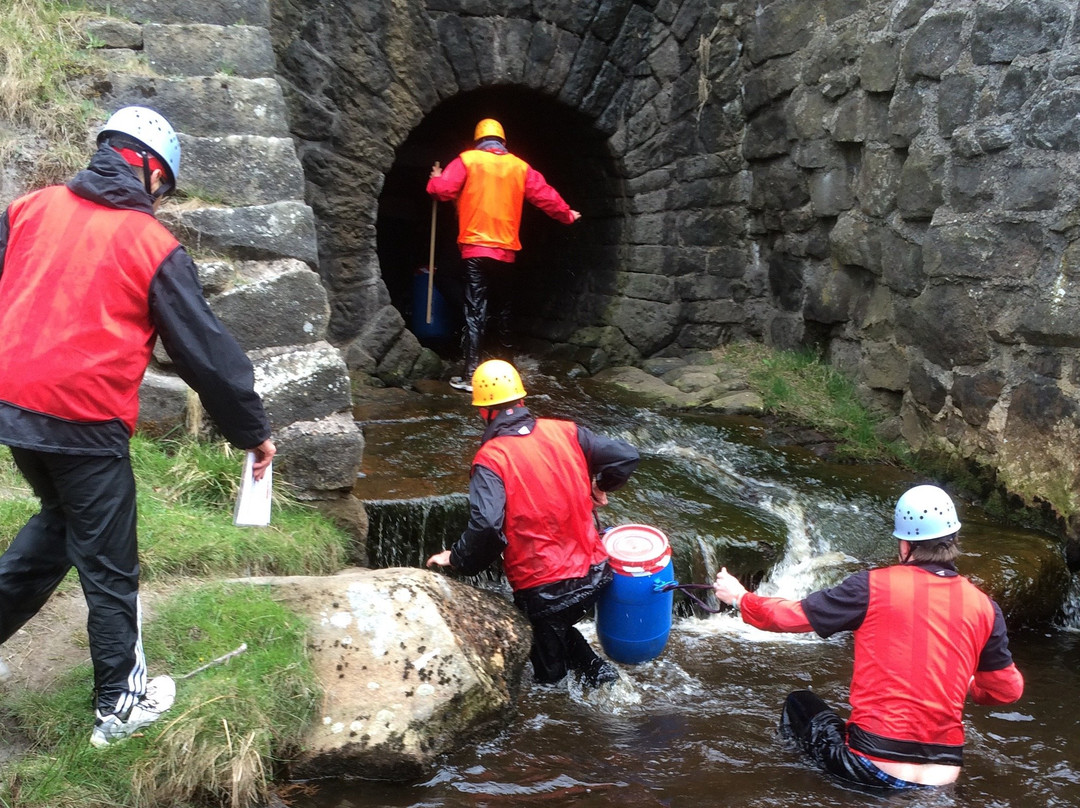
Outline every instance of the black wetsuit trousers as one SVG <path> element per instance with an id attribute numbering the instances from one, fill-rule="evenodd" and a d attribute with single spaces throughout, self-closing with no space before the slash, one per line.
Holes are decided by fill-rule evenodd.
<path id="1" fill-rule="evenodd" d="M 780 724 L 781 735 L 794 742 L 821 768 L 827 772 L 850 783 L 869 789 L 897 789 L 922 788 L 919 784 L 899 780 L 881 771 L 848 747 L 846 723 L 815 693 L 803 690 L 790 693 L 785 701 Z"/>
<path id="2" fill-rule="evenodd" d="M 499 337 L 505 340 L 509 334 L 512 273 L 515 265 L 488 257 L 464 258 L 465 294 L 465 327 L 463 336 L 464 378 L 468 381 L 481 361 L 481 354 L 488 329 L 489 320 L 493 321 Z"/>
<path id="3" fill-rule="evenodd" d="M 530 655 L 536 681 L 543 683 L 558 683 L 571 670 L 584 674 L 593 674 L 602 661 L 574 624 L 592 614 L 598 594 L 566 609 L 536 618 L 529 616 L 533 629 L 533 643 Z"/>
<path id="4" fill-rule="evenodd" d="M 96 691 L 96 707 L 104 713 L 125 710 L 145 689 L 145 667 L 142 654 L 138 594 L 139 569 L 136 532 L 136 496 L 134 479 L 129 457 L 69 455 L 11 448 L 14 461 L 40 500 L 41 510 L 26 523 L 0 558 L 0 644 L 10 637 L 40 610 L 71 568 L 76 568 L 89 612 L 87 624 Z"/>

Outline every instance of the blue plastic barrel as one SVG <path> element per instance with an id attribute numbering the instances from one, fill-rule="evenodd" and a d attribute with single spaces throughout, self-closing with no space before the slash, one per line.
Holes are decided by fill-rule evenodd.
<path id="1" fill-rule="evenodd" d="M 452 318 L 447 302 L 437 288 L 432 288 L 431 323 L 427 322 L 427 304 L 429 271 L 427 267 L 420 267 L 415 271 L 413 284 L 411 330 L 420 342 L 444 340 L 451 336 Z"/>
<path id="2" fill-rule="evenodd" d="M 666 646 L 672 623 L 673 591 L 657 592 L 657 585 L 672 582 L 671 551 L 666 536 L 655 528 L 643 525 L 626 525 L 610 529 L 604 534 L 603 541 L 609 555 L 609 562 L 615 574 L 612 583 L 605 589 L 597 603 L 596 624 L 599 641 L 605 653 L 614 661 L 626 664 L 636 664 L 654 659 L 661 654 Z"/>

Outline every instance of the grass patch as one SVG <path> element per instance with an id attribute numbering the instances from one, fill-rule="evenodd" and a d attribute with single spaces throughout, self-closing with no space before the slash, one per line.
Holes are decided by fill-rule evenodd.
<path id="1" fill-rule="evenodd" d="M 749 384 L 761 396 L 767 411 L 792 422 L 810 425 L 840 440 L 837 451 L 841 456 L 863 461 L 908 462 L 906 450 L 899 444 L 882 439 L 879 430 L 882 420 L 876 417 L 858 400 L 855 385 L 840 372 L 826 364 L 814 352 L 778 350 L 754 343 L 733 343 L 722 348 L 724 360 L 740 368 L 746 373 Z"/>
<path id="2" fill-rule="evenodd" d="M 100 69 L 100 60 L 83 48 L 87 43 L 83 31 L 90 14 L 69 3 L 56 0 L 5 0 L 0 18 L 0 118 L 43 142 L 40 156 L 35 157 L 34 185 L 43 185 L 62 180 L 85 165 L 86 137 L 92 119 L 101 114 L 83 94 L 79 86 Z M 20 138 L 0 135 L 0 160 L 7 161 L 20 152 Z"/>
<path id="3" fill-rule="evenodd" d="M 96 751 L 88 743 L 93 718 L 88 698 L 92 685 L 92 672 L 87 664 L 71 672 L 49 694 L 24 694 L 10 705 L 14 724 L 34 740 L 34 753 L 13 764 L 6 764 L 0 779 L 0 805 L 34 808 L 158 805 L 182 806 L 206 804 L 240 806 L 264 804 L 273 774 L 267 767 L 296 747 L 321 698 L 305 650 L 306 625 L 303 620 L 272 600 L 265 588 L 238 584 L 206 583 L 182 589 L 159 609 L 159 616 L 145 627 L 145 649 L 152 673 L 167 672 L 177 678 L 246 643 L 248 650 L 225 663 L 178 682 L 177 704 L 141 736 Z"/>
<path id="4" fill-rule="evenodd" d="M 141 567 L 143 582 L 186 576 L 223 576 L 324 574 L 340 570 L 347 562 L 349 537 L 316 510 L 290 498 L 283 484 L 277 482 L 270 526 L 262 528 L 237 527 L 232 524 L 232 512 L 240 476 L 241 454 L 223 443 L 201 443 L 193 440 L 155 441 L 137 435 L 131 442 L 131 454 L 138 492 L 138 523 Z M 15 468 L 8 449 L 0 447 L 0 550 L 6 547 L 21 525 L 38 510 L 38 503 Z"/>

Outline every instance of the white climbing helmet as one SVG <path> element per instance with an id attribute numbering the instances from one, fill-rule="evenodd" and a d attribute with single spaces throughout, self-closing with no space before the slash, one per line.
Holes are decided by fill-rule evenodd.
<path id="1" fill-rule="evenodd" d="M 961 526 L 954 504 L 946 492 L 935 485 L 921 485 L 910 489 L 901 496 L 895 507 L 893 537 L 911 542 L 925 541 L 949 536 L 957 532 Z"/>
<path id="2" fill-rule="evenodd" d="M 167 178 L 172 187 L 176 187 L 180 166 L 180 144 L 174 129 L 162 115 L 150 108 L 138 106 L 129 106 L 117 110 L 108 120 L 97 137 L 98 146 L 111 134 L 116 133 L 126 135 L 140 142 L 166 165 L 171 176 Z"/>

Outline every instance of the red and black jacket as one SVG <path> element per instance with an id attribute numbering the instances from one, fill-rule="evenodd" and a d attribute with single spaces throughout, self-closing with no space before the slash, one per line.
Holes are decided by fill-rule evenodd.
<path id="1" fill-rule="evenodd" d="M 515 592 L 537 592 L 542 596 L 545 590 L 582 593 L 580 588 L 565 585 L 566 581 L 591 580 L 590 569 L 606 559 L 592 516 L 591 486 L 594 477 L 600 490 L 611 491 L 623 486 L 639 462 L 638 451 L 624 441 L 606 438 L 571 422 L 534 418 L 524 406 L 500 409 L 486 431 L 472 468 L 470 483 L 470 518 L 467 528 L 451 550 L 451 566 L 467 574 L 478 573 L 503 553 L 505 574 Z M 560 595 L 561 608 L 570 604 Z"/>
<path id="2" fill-rule="evenodd" d="M 849 748 L 876 760 L 961 765 L 964 739 L 963 710 L 968 693 L 980 705 L 1015 702 L 1023 692 L 1023 680 L 1010 655 L 1004 618 L 997 604 L 949 565 L 905 564 L 855 573 L 835 587 L 809 594 L 802 602 L 744 594 L 740 607 L 744 621 L 765 630 L 813 631 L 825 638 L 843 630 L 854 632 L 855 657 L 849 698 L 852 710 L 847 726 Z"/>
<path id="3" fill-rule="evenodd" d="M 249 449 L 271 436 L 269 422 L 255 391 L 252 363 L 206 304 L 192 259 L 153 214 L 153 200 L 117 152 L 104 146 L 67 186 L 54 186 L 26 195 L 11 204 L 0 220 L 0 442 L 17 447 L 72 454 L 123 455 L 138 418 L 138 389 L 158 335 L 182 379 L 198 392 L 204 406 L 230 443 Z"/>

